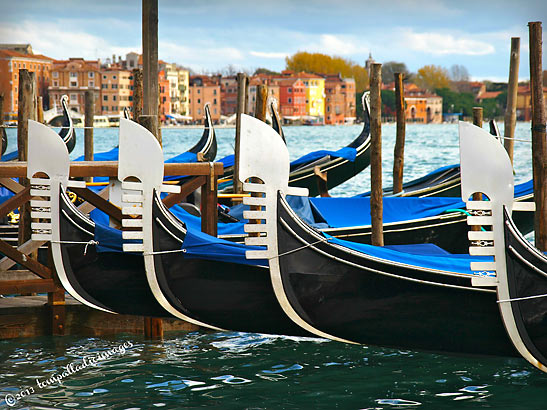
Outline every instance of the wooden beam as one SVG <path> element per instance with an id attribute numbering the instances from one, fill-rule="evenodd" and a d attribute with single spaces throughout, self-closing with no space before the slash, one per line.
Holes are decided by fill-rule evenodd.
<path id="1" fill-rule="evenodd" d="M 2 218 L 15 209 L 20 207 L 23 204 L 29 201 L 31 197 L 30 194 L 30 185 L 23 190 L 13 196 L 6 201 L 0 204 L 0 218 Z"/>
<path id="2" fill-rule="evenodd" d="M 142 69 L 136 68 L 132 70 L 133 82 L 133 103 L 132 107 L 133 111 L 132 116 L 133 114 L 133 120 L 137 122 L 140 117 L 143 113 L 143 74 Z"/>
<path id="3" fill-rule="evenodd" d="M 327 172 L 322 172 L 319 166 L 315 166 L 314 169 L 314 173 L 318 189 L 318 191 L 321 197 L 330 197 L 330 195 L 328 191 L 328 179 Z"/>
<path id="4" fill-rule="evenodd" d="M 87 188 L 76 188 L 74 187 L 70 190 L 75 193 L 81 198 L 95 206 L 97 208 L 104 212 L 110 217 L 114 219 L 120 224 L 123 218 L 122 214 L 121 209 L 96 193 Z"/>
<path id="5" fill-rule="evenodd" d="M 32 280 L 0 281 L 0 295 L 17 294 L 40 293 L 49 292 L 54 291 L 55 287 L 53 279 L 36 279 Z"/>
<path id="6" fill-rule="evenodd" d="M 22 254 L 29 254 L 35 251 L 40 247 L 46 243 L 46 241 L 39 241 L 28 240 L 24 244 L 20 245 L 15 249 Z M 17 263 L 8 257 L 7 256 L 0 259 L 0 271 L 5 271 L 9 269 Z"/>
<path id="7" fill-rule="evenodd" d="M 393 193 L 396 194 L 403 190 L 404 151 L 405 143 L 405 113 L 404 90 L 403 81 L 404 73 L 395 73 L 395 91 L 396 113 L 396 120 L 397 124 L 396 133 L 396 141 L 394 149 L 393 181 Z"/>
<path id="8" fill-rule="evenodd" d="M 516 108 L 517 100 L 518 80 L 520 56 L 520 37 L 513 37 L 511 40 L 511 44 L 510 63 L 508 85 L 507 103 L 504 121 L 504 146 L 512 162 L 513 162 L 514 142 L 514 134 L 516 122 Z"/>
<path id="9" fill-rule="evenodd" d="M 170 194 L 166 197 L 162 201 L 165 206 L 169 208 L 176 204 L 180 202 L 190 194 L 200 187 L 206 183 L 206 178 L 208 177 L 203 176 L 199 176 L 192 179 L 181 186 L 181 192 L 179 193 Z"/>
<path id="10" fill-rule="evenodd" d="M 43 98 L 42 96 L 38 96 L 37 98 L 36 109 L 36 121 L 40 123 L 44 123 L 44 122 L 43 113 L 44 115 L 43 108 Z"/>
<path id="11" fill-rule="evenodd" d="M 70 163 L 70 176 L 75 178 L 90 176 L 96 176 L 117 177 L 118 173 L 118 165 L 117 161 L 79 161 Z M 164 175 L 187 175 L 191 176 L 200 175 L 209 175 L 210 171 L 210 167 L 209 163 L 164 163 Z M 26 162 L 12 162 L 8 163 L 0 163 L 0 178 L 5 177 L 11 178 L 14 177 L 26 177 L 26 171 L 27 167 Z M 214 174 L 218 176 L 223 175 L 223 164 L 219 162 L 214 162 Z"/>
<path id="12" fill-rule="evenodd" d="M 371 194 L 370 201 L 371 223 L 371 244 L 375 246 L 384 246 L 383 229 L 383 201 L 382 178 L 381 125 L 381 69 L 382 65 L 378 63 L 373 63 L 371 67 L 370 89 L 371 103 Z"/>
<path id="13" fill-rule="evenodd" d="M 10 178 L 0 178 L 0 184 L 14 193 L 18 193 L 25 189 L 25 187 L 17 182 Z"/>
<path id="14" fill-rule="evenodd" d="M 529 22 L 530 71 L 530 79 L 532 114 L 532 157 L 534 196 L 536 207 L 534 224 L 535 232 L 535 247 L 542 251 L 547 251 L 547 141 L 545 103 L 543 88 L 542 53 L 542 22 Z"/>
<path id="15" fill-rule="evenodd" d="M 94 118 L 94 107 L 95 103 L 94 98 L 94 92 L 88 89 L 85 93 L 85 118 L 84 127 L 85 125 L 84 134 L 84 157 L 85 161 L 93 161 L 94 157 L 93 130 Z M 93 179 L 93 177 L 86 177 L 86 181 L 91 182 Z"/>
<path id="16" fill-rule="evenodd" d="M 234 193 L 242 193 L 242 183 L 238 180 L 239 170 L 240 143 L 241 133 L 241 115 L 246 112 L 245 101 L 247 78 L 246 73 L 237 73 L 238 94 L 237 96 L 236 119 L 235 144 L 235 158 L 234 162 L 233 185 L 233 189 Z"/>
<path id="17" fill-rule="evenodd" d="M 266 121 L 267 106 L 268 96 L 268 86 L 264 84 L 259 84 L 256 89 L 255 116 L 258 119 L 264 122 Z"/>
<path id="18" fill-rule="evenodd" d="M 212 236 L 217 236 L 218 212 L 217 208 L 218 204 L 218 197 L 217 193 L 218 187 L 218 180 L 215 176 L 211 166 L 211 172 L 201 189 L 201 211 L 202 231 Z"/>
<path id="19" fill-rule="evenodd" d="M 52 277 L 52 270 L 14 248 L 6 242 L 0 239 L 0 252 L 14 261 L 28 269 L 42 278 L 47 279 Z"/>

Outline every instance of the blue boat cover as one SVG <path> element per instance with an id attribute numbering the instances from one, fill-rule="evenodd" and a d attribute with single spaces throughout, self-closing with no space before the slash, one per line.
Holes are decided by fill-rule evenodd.
<path id="1" fill-rule="evenodd" d="M 470 262 L 475 261 L 493 261 L 493 257 L 489 256 L 473 256 L 464 254 L 456 255 L 449 254 L 443 255 L 433 250 L 433 248 L 430 244 L 414 245 L 410 252 L 405 252 L 404 246 L 398 249 L 395 247 L 380 247 L 342 240 L 323 233 L 329 243 L 336 244 L 373 257 L 393 262 L 414 266 L 420 268 L 424 268 L 472 275 L 476 274 L 470 270 Z M 489 275 L 494 275 L 494 273 L 489 273 Z"/>
<path id="2" fill-rule="evenodd" d="M 104 152 L 94 153 L 93 156 L 93 160 L 96 161 L 118 161 L 119 153 L 119 149 L 120 148 L 116 147 L 108 151 Z M 80 155 L 82 156 L 77 157 L 74 161 L 84 161 L 84 155 Z"/>
<path id="3" fill-rule="evenodd" d="M 253 265 L 268 266 L 268 260 L 247 260 L 245 256 L 245 251 L 250 250 L 257 250 L 264 249 L 263 247 L 251 246 L 235 243 L 214 237 L 192 228 L 188 228 L 182 247 L 185 257 L 190 258 L 195 258 L 213 260 L 223 262 L 228 262 L 249 265 Z"/>
<path id="4" fill-rule="evenodd" d="M 225 168 L 233 166 L 235 162 L 235 158 L 234 154 L 231 154 L 219 160 L 218 161 L 218 162 L 222 162 L 224 167 Z"/>
<path id="5" fill-rule="evenodd" d="M 315 151 L 307 154 L 291 162 L 291 167 L 311 162 L 329 155 L 332 157 L 340 157 L 350 161 L 354 162 L 357 154 L 357 150 L 355 148 L 345 147 L 336 151 L 324 150 Z"/>
<path id="6" fill-rule="evenodd" d="M 94 240 L 98 242 L 98 244 L 96 247 L 97 252 L 123 252 L 122 246 L 123 244 L 122 231 L 108 226 L 108 221 L 106 221 L 106 225 L 95 220 Z"/>
<path id="7" fill-rule="evenodd" d="M 18 158 L 18 151 L 16 150 L 11 152 L 10 152 L 3 155 L 2 156 L 1 160 L 4 161 L 9 161 L 14 160 Z"/>

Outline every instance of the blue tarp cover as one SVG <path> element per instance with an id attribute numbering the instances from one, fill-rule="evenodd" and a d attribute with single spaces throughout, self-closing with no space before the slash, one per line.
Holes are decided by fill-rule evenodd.
<path id="1" fill-rule="evenodd" d="M 291 162 L 291 167 L 302 164 L 312 162 L 325 156 L 329 155 L 333 157 L 340 157 L 348 160 L 352 162 L 355 161 L 357 151 L 355 148 L 345 147 L 336 151 L 324 150 L 315 151 L 305 155 L 301 157 L 296 160 Z"/>
<path id="2" fill-rule="evenodd" d="M 188 230 L 184 241 L 182 245 L 184 252 L 184 256 L 188 258 L 200 258 L 224 262 L 229 262 L 248 265 L 255 265 L 268 266 L 268 260 L 247 260 L 245 256 L 245 251 L 250 250 L 259 250 L 264 248 L 253 246 L 248 246 L 231 242 L 211 236 L 187 226 Z"/>
<path id="3" fill-rule="evenodd" d="M 224 168 L 226 168 L 234 165 L 235 161 L 235 157 L 234 154 L 231 154 L 217 161 L 223 163 Z"/>
<path id="4" fill-rule="evenodd" d="M 435 249 L 436 245 L 426 244 L 412 245 L 412 248 L 408 248 L 409 252 L 405 252 L 405 247 L 400 247 L 398 251 L 396 247 L 380 247 L 352 242 L 335 238 L 327 234 L 323 233 L 330 243 L 337 244 L 370 256 L 390 261 L 418 267 L 472 275 L 475 275 L 470 269 L 470 262 L 475 261 L 493 261 L 493 257 L 487 256 L 454 255 L 450 254 L 444 255 Z"/>
<path id="5" fill-rule="evenodd" d="M 94 240 L 98 242 L 97 248 L 97 252 L 123 252 L 122 246 L 123 244 L 122 231 L 108 226 L 108 221 L 106 221 L 106 225 L 95 220 Z"/>
<path id="6" fill-rule="evenodd" d="M 16 150 L 11 152 L 10 152 L 3 155 L 1 159 L 3 161 L 9 161 L 14 160 L 18 158 L 18 151 Z"/>

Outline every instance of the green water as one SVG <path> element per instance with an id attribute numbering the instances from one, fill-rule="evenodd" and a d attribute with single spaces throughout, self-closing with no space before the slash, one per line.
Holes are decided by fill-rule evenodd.
<path id="1" fill-rule="evenodd" d="M 30 393 L 10 408 L 55 409 L 155 409 L 209 408 L 228 409 L 453 409 L 547 409 L 547 377 L 523 360 L 511 358 L 457 357 L 418 352 L 349 345 L 324 340 L 275 337 L 242 333 L 168 333 L 164 341 L 144 341 L 141 337 L 124 335 L 113 338 L 48 337 L 0 341 L 0 400 L 11 400 L 27 388 Z M 416 178 L 438 167 L 459 162 L 457 125 L 408 125 L 405 157 L 405 180 Z M 285 131 L 292 160 L 315 149 L 336 149 L 350 142 L 360 131 L 360 126 L 330 127 L 289 127 Z M 163 139 L 166 158 L 182 152 L 193 144 L 202 131 L 163 129 Z M 523 182 L 531 177 L 531 143 L 516 141 L 515 147 L 516 182 Z M 117 348 L 124 343 L 133 345 L 124 354 L 118 353 L 66 376 L 59 385 L 54 379 L 52 384 L 44 386 L 45 381 L 63 373 L 70 364 L 75 367 L 100 354 Z M 384 185 L 390 185 L 395 127 L 387 124 L 383 129 Z M 331 192 L 335 195 L 353 195 L 369 189 L 370 172 L 366 171 Z M 95 151 L 103 151 L 116 145 L 117 129 L 95 130 Z M 218 130 L 219 158 L 233 152 L 233 129 Z M 530 123 L 518 123 L 516 138 L 530 140 Z M 71 157 L 81 155 L 83 134 L 79 129 L 79 142 Z M 13 148 L 14 134 L 9 129 L 10 144 Z M 0 408 L 9 408 L 4 401 L 0 401 Z"/>
<path id="2" fill-rule="evenodd" d="M 41 338 L 0 342 L 0 359 L 3 378 L 0 384 L 2 399 L 8 394 L 15 396 L 19 390 L 33 386 L 36 392 L 18 403 L 12 408 L 143 409 L 164 408 L 169 409 L 205 407 L 223 409 L 396 409 L 400 408 L 461 409 L 485 408 L 500 409 L 545 409 L 547 376 L 532 368 L 524 360 L 500 358 L 466 358 L 351 345 L 317 339 L 299 339 L 240 333 L 198 333 L 167 335 L 163 342 L 146 341 L 134 336 L 120 336 L 114 339 L 83 339 L 75 337 Z M 81 364 L 83 359 L 125 343 L 130 342 L 133 347 L 118 355 L 66 377 L 60 385 L 56 384 L 40 389 L 36 380 L 41 383 L 55 374 L 61 374 L 70 363 Z"/>

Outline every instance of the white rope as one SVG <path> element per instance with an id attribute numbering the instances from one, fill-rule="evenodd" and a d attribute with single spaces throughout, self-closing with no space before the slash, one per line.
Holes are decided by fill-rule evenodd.
<path id="1" fill-rule="evenodd" d="M 527 142 L 530 143 L 533 141 L 529 140 L 521 139 L 509 137 L 504 137 L 500 136 L 499 138 L 511 140 L 523 142 Z"/>
<path id="2" fill-rule="evenodd" d="M 307 244 L 298 248 L 293 249 L 288 251 L 269 258 L 267 259 L 269 260 L 274 259 L 274 258 L 283 256 L 299 251 L 308 247 L 313 246 L 319 243 L 324 242 L 326 242 L 330 239 L 328 238 L 323 238 L 315 242 Z"/>
<path id="3" fill-rule="evenodd" d="M 83 244 L 87 245 L 85 246 L 83 254 L 86 255 L 87 251 L 89 245 L 99 245 L 99 242 L 94 240 L 86 241 L 88 242 L 82 241 L 52 241 L 54 240 L 50 241 L 53 243 L 66 244 Z"/>
<path id="4" fill-rule="evenodd" d="M 160 251 L 143 253 L 144 256 L 151 255 L 159 255 L 163 254 L 176 253 L 180 252 L 185 253 L 187 252 L 186 249 L 176 249 L 178 250 L 174 250 Z"/>
<path id="5" fill-rule="evenodd" d="M 525 297 L 516 298 L 512 299 L 500 300 L 496 302 L 498 303 L 502 303 L 518 301 L 532 299 L 538 298 L 547 297 L 547 294 L 543 294 L 541 295 L 537 295 Z"/>

